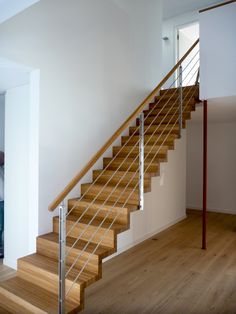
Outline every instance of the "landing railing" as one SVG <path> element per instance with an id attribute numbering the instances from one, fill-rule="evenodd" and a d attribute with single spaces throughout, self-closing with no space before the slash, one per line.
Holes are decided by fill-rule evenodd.
<path id="1" fill-rule="evenodd" d="M 183 113 L 195 95 L 196 90 L 194 86 L 188 88 L 186 93 L 183 93 L 183 86 L 188 86 L 191 81 L 195 78 L 199 79 L 199 39 L 194 44 L 166 76 L 151 93 L 93 157 L 88 163 L 65 188 L 49 206 L 49 210 L 53 212 L 59 205 L 59 313 L 65 313 L 65 301 L 75 284 L 80 278 L 84 270 L 110 230 L 121 214 L 122 210 L 128 204 L 130 199 L 134 193 L 139 193 L 139 208 L 143 211 L 144 187 L 144 179 L 145 175 L 158 154 L 161 150 L 172 131 L 178 126 L 180 138 L 183 125 Z M 110 147 L 131 124 L 139 116 L 139 136 L 138 141 L 131 145 L 129 152 L 123 157 L 122 161 L 117 167 L 113 174 L 101 188 L 97 194 L 70 228 L 66 230 L 66 220 L 76 207 L 79 201 L 83 200 L 87 194 L 98 180 L 111 164 L 131 142 L 136 133 L 133 132 L 119 150 L 109 162 L 81 197 L 77 200 L 68 212 L 65 199 L 72 190 L 103 155 Z M 121 168 L 131 155 L 138 148 L 139 153 L 132 160 L 126 170 L 122 170 L 122 174 L 117 183 L 113 185 L 105 200 L 100 202 L 94 215 L 80 234 L 76 239 L 72 246 L 66 250 L 66 238 L 70 236 L 72 232 L 94 203 L 98 200 L 99 196 L 109 184 L 112 179 Z M 88 228 L 98 216 L 102 209 L 109 199 L 109 207 L 106 214 L 89 238 L 89 239 L 69 267 L 65 267 L 67 258 L 80 239 L 82 239 Z M 106 224 L 106 230 L 99 238 L 93 250 L 84 261 L 83 265 L 70 286 L 65 287 L 65 281 L 68 276 L 75 267 L 82 254 L 88 247 L 90 243 L 95 243 L 94 238 L 98 238 L 98 234 L 114 207 L 116 207 L 117 211 L 113 219 Z M 166 95 L 170 95 L 167 100 L 160 109 L 155 117 L 149 124 L 145 126 L 145 121 L 165 98 Z M 138 164 L 136 171 L 132 170 L 132 174 L 127 183 L 121 187 L 120 184 L 135 163 Z M 158 95 L 163 85 L 177 72 L 176 77 L 172 84 L 160 95 Z M 155 133 L 169 115 L 172 115 L 160 133 Z M 143 111 L 151 102 L 155 103 L 145 116 Z M 192 52 L 191 59 L 186 65 L 182 66 L 183 62 Z M 111 202 L 110 198 L 116 190 L 116 201 Z M 170 89 L 176 86 L 177 81 L 179 88 L 173 90 L 173 93 L 168 94 Z M 131 182 L 138 177 L 137 183 L 130 189 Z M 128 191 L 128 195 L 125 201 L 121 201 L 122 197 Z M 144 143 L 144 137 L 149 130 L 149 136 Z M 145 147 L 150 147 L 144 156 Z M 151 127 L 155 130 L 150 134 Z M 121 191 L 117 194 L 117 187 Z M 154 134 L 157 138 L 153 141 Z M 165 115 L 161 114 L 166 111 Z M 159 96 L 158 100 L 155 96 Z"/>

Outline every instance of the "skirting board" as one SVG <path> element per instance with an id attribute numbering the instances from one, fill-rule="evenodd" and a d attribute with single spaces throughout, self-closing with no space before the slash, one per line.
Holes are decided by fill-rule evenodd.
<path id="1" fill-rule="evenodd" d="M 3 260 L 3 264 L 8 267 L 13 268 L 11 269 L 17 270 L 17 261 L 5 258 Z"/>
<path id="2" fill-rule="evenodd" d="M 130 249 L 156 235 L 169 228 L 183 220 L 187 218 L 187 217 L 186 213 L 185 215 L 169 223 L 158 229 L 153 232 L 147 234 L 141 237 L 136 241 L 129 245 L 125 246 L 120 249 L 115 253 L 111 256 L 108 257 L 102 260 L 105 262 Z"/>
<path id="3" fill-rule="evenodd" d="M 207 211 L 212 212 L 225 214 L 229 214 L 236 215 L 236 209 L 234 210 L 221 209 L 217 209 L 207 208 Z M 202 208 L 197 207 L 189 205 L 188 204 L 187 209 L 197 210 L 202 211 Z"/>

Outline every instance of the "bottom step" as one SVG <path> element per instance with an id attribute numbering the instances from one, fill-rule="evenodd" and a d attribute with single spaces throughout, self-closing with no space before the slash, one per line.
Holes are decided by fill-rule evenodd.
<path id="1" fill-rule="evenodd" d="M 41 314 L 46 313 L 54 314 L 58 313 L 58 296 L 40 287 L 22 279 L 16 275 L 15 277 L 1 283 L 0 286 L 0 307 L 7 311 L 2 313 L 26 314 L 33 313 Z M 71 302 L 66 302 L 66 313 L 76 313 L 81 310 L 81 306 L 75 303 Z"/>

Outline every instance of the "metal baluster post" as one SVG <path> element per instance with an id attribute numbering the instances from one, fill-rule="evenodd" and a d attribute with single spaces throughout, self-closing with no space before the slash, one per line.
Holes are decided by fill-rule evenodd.
<path id="1" fill-rule="evenodd" d="M 181 139 L 182 131 L 182 125 L 183 121 L 182 116 L 183 118 L 183 111 L 182 113 L 183 107 L 183 84 L 182 71 L 183 73 L 182 69 L 182 65 L 180 65 L 179 70 L 179 136 Z"/>
<path id="2" fill-rule="evenodd" d="M 144 202 L 144 113 L 141 113 L 139 118 L 140 122 L 139 131 L 139 204 L 140 210 L 143 210 Z"/>
<path id="3" fill-rule="evenodd" d="M 64 201 L 60 204 L 59 209 L 59 314 L 64 314 L 65 312 L 65 252 L 66 232 L 66 210 L 65 206 Z"/>

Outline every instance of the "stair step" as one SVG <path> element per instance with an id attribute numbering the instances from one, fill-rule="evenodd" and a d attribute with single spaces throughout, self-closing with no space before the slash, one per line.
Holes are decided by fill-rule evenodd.
<path id="1" fill-rule="evenodd" d="M 7 310 L 1 313 L 8 313 L 8 311 L 11 313 L 24 314 L 33 313 L 44 314 L 48 313 L 53 314 L 58 314 L 58 295 L 36 285 L 19 277 L 20 276 L 16 276 L 8 280 L 0 283 L 0 302 Z M 76 313 L 83 308 L 78 302 L 67 301 L 66 302 L 66 313 Z"/>
<path id="2" fill-rule="evenodd" d="M 57 294 L 58 290 L 58 261 L 54 259 L 35 253 L 22 258 L 18 259 L 18 266 L 17 275 L 26 280 L 36 284 L 41 287 L 53 293 Z M 84 269 L 68 296 L 68 299 L 75 302 L 79 302 L 83 299 L 82 297 L 84 288 L 99 279 L 98 275 L 89 271 Z M 80 270 L 73 268 L 66 278 L 66 289 L 69 289 L 78 274 Z M 69 265 L 65 268 L 68 269 Z"/>
<path id="3" fill-rule="evenodd" d="M 174 126 L 178 125 L 179 115 L 172 115 L 164 117 L 160 116 L 154 116 L 148 117 L 144 120 L 144 124 L 147 125 L 158 125 L 160 124 L 165 125 L 163 124 L 174 125 Z M 183 122 L 191 118 L 191 113 L 183 113 Z M 136 121 L 137 127 L 139 124 L 139 118 L 138 117 Z"/>
<path id="4" fill-rule="evenodd" d="M 139 181 L 139 173 L 136 174 L 133 172 L 117 171 L 111 170 L 94 170 L 93 173 L 93 180 L 100 184 L 107 184 L 114 186 L 118 185 L 119 187 L 121 186 L 125 186 L 132 187 L 136 186 L 138 181 Z M 144 187 L 145 191 L 150 191 L 151 183 L 151 177 L 147 174 L 145 174 L 144 179 Z"/>
<path id="5" fill-rule="evenodd" d="M 117 202 L 117 203 L 114 207 L 114 202 L 110 202 L 106 201 L 106 202 L 97 200 L 95 201 L 90 199 L 86 199 L 86 197 L 83 197 L 83 199 L 70 199 L 68 203 L 68 207 L 70 211 L 71 210 L 73 206 L 72 214 L 76 216 L 77 215 L 81 216 L 85 211 L 86 216 L 93 217 L 95 216 L 99 218 L 103 218 L 107 217 L 107 220 L 113 221 L 113 220 L 116 216 L 118 211 L 119 211 L 120 215 L 116 218 L 116 222 L 122 225 L 127 224 L 128 224 L 129 220 L 129 213 L 133 211 L 137 210 L 137 206 L 128 204 L 127 203 L 125 207 L 124 208 L 122 203 Z"/>
<path id="6" fill-rule="evenodd" d="M 179 126 L 177 125 L 176 124 L 173 128 L 173 125 L 166 125 L 164 124 L 159 126 L 154 124 L 155 125 L 148 126 L 150 125 L 145 125 L 144 127 L 144 131 L 145 135 L 160 134 L 179 134 Z M 135 134 L 138 135 L 139 133 L 139 126 L 129 127 L 129 135 Z"/>
<path id="7" fill-rule="evenodd" d="M 80 256 L 75 266 L 75 268 L 81 269 L 84 265 L 88 258 L 90 258 L 89 262 L 86 267 L 87 270 L 93 273 L 97 274 L 101 273 L 101 263 L 102 259 L 108 256 L 115 251 L 109 248 L 110 247 L 100 246 L 94 251 L 97 245 L 81 240 L 76 242 L 76 238 L 68 237 L 66 239 L 66 252 L 74 245 L 66 259 L 66 264 L 71 266 L 79 254 Z M 59 245 L 58 238 L 58 234 L 54 232 L 39 236 L 37 239 L 37 253 L 53 259 L 58 260 Z"/>
<path id="8" fill-rule="evenodd" d="M 130 158 L 137 157 L 139 154 L 139 146 L 137 145 L 133 145 L 135 146 L 117 146 L 113 147 L 113 155 L 119 157 L 126 157 Z M 150 158 L 154 156 L 155 154 L 157 157 L 158 158 L 165 158 L 168 152 L 168 146 L 150 146 L 146 145 L 144 148 L 144 153 L 146 158 Z"/>
<path id="9" fill-rule="evenodd" d="M 144 138 L 144 144 L 147 145 L 162 145 L 166 146 L 173 145 L 174 140 L 179 136 L 175 134 L 165 135 L 159 135 L 154 134 L 152 135 L 145 135 Z M 135 144 L 139 142 L 139 136 L 137 135 L 135 135 L 131 137 L 129 136 L 123 136 L 122 139 L 122 145 L 130 145 L 128 146 Z"/>
<path id="10" fill-rule="evenodd" d="M 124 158 L 120 157 L 122 158 L 115 158 L 114 160 L 111 158 L 105 158 L 103 159 L 104 163 L 104 167 L 108 170 L 126 170 L 130 172 L 137 172 L 138 174 L 139 165 L 139 161 L 138 157 L 136 160 L 133 158 Z M 144 170 L 151 175 L 156 176 L 160 175 L 159 174 L 159 163 L 167 161 L 167 156 L 163 157 L 165 158 L 161 158 L 157 159 L 156 157 L 153 161 L 150 157 L 144 162 Z"/>
<path id="11" fill-rule="evenodd" d="M 192 91 L 193 93 L 194 89 L 196 93 L 197 92 L 199 91 L 199 86 L 195 85 L 190 85 L 192 86 L 185 86 L 181 89 L 183 89 L 183 93 L 190 92 Z M 173 94 L 171 93 L 179 92 L 179 88 L 170 88 L 168 89 L 163 89 L 160 91 L 160 95 L 167 94 Z"/>
<path id="12" fill-rule="evenodd" d="M 144 111 L 144 115 L 145 117 L 150 116 L 161 116 L 170 115 L 174 115 L 179 113 L 179 106 L 173 107 L 172 109 L 171 105 L 169 108 L 154 108 L 147 110 Z M 183 104 L 183 113 L 189 113 L 195 109 L 194 105 L 187 105 L 186 108 Z"/>
<path id="13" fill-rule="evenodd" d="M 126 230 L 127 230 L 128 226 L 123 224 L 118 223 L 117 221 L 112 225 L 110 219 L 103 219 L 96 216 L 93 220 L 90 216 L 69 215 L 66 220 L 66 229 L 68 234 L 69 230 L 70 232 L 68 236 L 76 238 L 81 237 L 82 240 L 87 241 L 104 246 L 111 248 L 116 248 L 116 235 Z M 59 217 L 54 217 L 53 222 L 53 231 L 59 234 Z M 72 231 L 70 231 L 74 224 L 75 226 Z"/>
<path id="14" fill-rule="evenodd" d="M 139 194 L 137 189 L 120 187 L 108 186 L 98 184 L 90 183 L 86 184 L 82 184 L 81 187 L 81 193 L 83 196 L 86 191 L 86 198 L 95 198 L 95 197 L 100 200 L 106 200 L 115 202 L 117 201 L 123 203 L 127 202 L 128 199 L 128 204 L 138 205 L 139 203 Z"/>
<path id="15" fill-rule="evenodd" d="M 165 97 L 163 98 L 161 97 L 155 101 L 151 102 L 149 105 L 149 109 L 153 109 L 155 106 L 155 109 L 159 109 L 168 108 L 168 109 L 173 108 L 175 109 L 179 107 L 179 95 L 178 97 L 173 96 L 171 97 Z M 183 106 L 184 108 L 188 106 L 194 106 L 196 102 L 196 101 L 195 97 L 185 97 L 183 100 Z"/>

